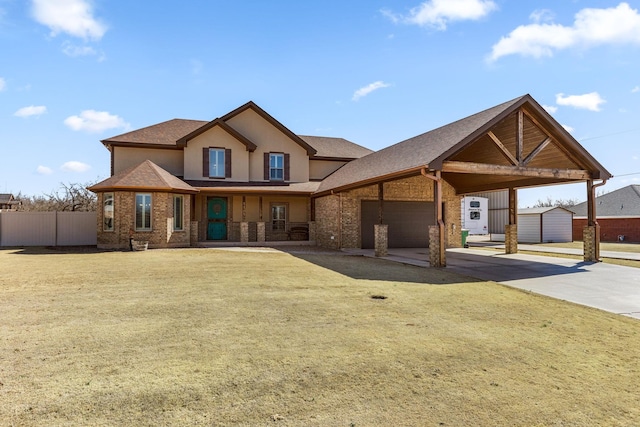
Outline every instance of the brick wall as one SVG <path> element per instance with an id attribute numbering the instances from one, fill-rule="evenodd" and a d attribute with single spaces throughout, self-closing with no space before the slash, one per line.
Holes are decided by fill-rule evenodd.
<path id="1" fill-rule="evenodd" d="M 103 231 L 103 210 L 99 208 L 97 214 L 97 244 L 99 248 L 108 249 L 129 249 L 129 242 L 130 230 L 133 230 L 133 240 L 148 241 L 150 248 L 171 247 L 186 247 L 190 245 L 191 195 L 184 195 L 183 218 L 183 231 L 173 231 L 173 193 L 156 192 L 151 194 L 152 200 L 152 229 L 148 231 L 135 231 L 135 198 L 136 192 L 115 191 L 114 196 L 114 226 L 112 231 Z M 98 207 L 103 206 L 104 193 L 98 193 Z"/>
<path id="2" fill-rule="evenodd" d="M 363 200 L 378 200 L 378 184 L 368 186 L 347 191 L 337 194 L 317 198 L 315 202 L 316 234 L 316 241 L 319 246 L 331 248 L 361 248 L 361 205 Z M 384 183 L 383 193 L 385 201 L 434 201 L 434 184 L 432 180 L 421 176 L 417 176 L 400 180 Z M 460 206 L 460 196 L 455 195 L 455 190 L 447 182 L 443 180 L 443 201 L 445 205 L 445 244 L 449 247 L 461 247 Z"/>
<path id="3" fill-rule="evenodd" d="M 618 236 L 621 235 L 625 236 L 624 242 L 640 242 L 640 218 L 623 218 L 619 219 L 611 218 L 597 219 L 600 229 L 600 242 L 614 242 L 618 241 Z M 583 237 L 583 230 L 587 223 L 587 219 L 579 219 L 573 218 L 573 241 L 582 241 Z"/>

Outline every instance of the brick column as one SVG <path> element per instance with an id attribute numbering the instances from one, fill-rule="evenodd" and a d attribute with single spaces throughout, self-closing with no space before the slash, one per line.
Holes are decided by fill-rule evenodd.
<path id="1" fill-rule="evenodd" d="M 193 219 L 190 223 L 190 246 L 196 246 L 198 242 L 198 228 L 199 230 L 198 224 L 199 226 L 198 221 L 193 221 Z"/>
<path id="2" fill-rule="evenodd" d="M 518 252 L 517 225 L 515 224 L 509 224 L 505 226 L 505 254 L 514 254 Z"/>
<path id="3" fill-rule="evenodd" d="M 257 222 L 256 226 L 257 228 L 257 242 L 265 242 L 265 222 Z"/>
<path id="4" fill-rule="evenodd" d="M 310 221 L 308 224 L 308 240 L 311 241 L 316 241 L 316 222 L 314 221 Z"/>
<path id="5" fill-rule="evenodd" d="M 240 223 L 240 242 L 249 242 L 249 223 L 245 221 Z"/>
<path id="6" fill-rule="evenodd" d="M 583 229 L 583 240 L 584 262 L 599 262 L 599 225 L 597 224 L 593 226 L 585 226 Z"/>
<path id="7" fill-rule="evenodd" d="M 430 266 L 435 267 L 446 267 L 446 256 L 444 251 L 441 251 L 440 244 L 440 229 L 439 225 L 431 225 L 428 227 L 429 233 L 429 260 Z M 440 258 L 442 253 L 442 259 Z"/>
<path id="8" fill-rule="evenodd" d="M 388 256 L 388 225 L 384 224 L 374 224 L 374 236 L 375 256 L 379 257 Z"/>

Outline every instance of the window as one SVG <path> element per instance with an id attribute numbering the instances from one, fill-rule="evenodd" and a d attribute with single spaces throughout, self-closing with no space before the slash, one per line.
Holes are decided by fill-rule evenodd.
<path id="1" fill-rule="evenodd" d="M 470 220 L 480 220 L 481 216 L 481 215 L 480 211 L 470 211 Z"/>
<path id="2" fill-rule="evenodd" d="M 284 204 L 271 205 L 271 209 L 272 231 L 286 231 L 286 205 Z"/>
<path id="3" fill-rule="evenodd" d="M 136 194 L 136 203 L 135 220 L 135 224 L 136 230 L 143 231 L 147 230 L 151 230 L 151 194 Z"/>
<path id="4" fill-rule="evenodd" d="M 114 231 L 114 193 L 104 193 L 103 198 L 103 231 Z"/>
<path id="5" fill-rule="evenodd" d="M 270 174 L 269 176 L 270 180 L 284 180 L 284 154 L 280 153 L 270 153 Z"/>
<path id="6" fill-rule="evenodd" d="M 209 151 L 209 177 L 224 178 L 225 176 L 225 149 L 218 149 L 210 148 Z"/>
<path id="7" fill-rule="evenodd" d="M 480 201 L 470 201 L 470 208 L 480 208 Z"/>
<path id="8" fill-rule="evenodd" d="M 183 229 L 184 200 L 183 196 L 179 195 L 173 196 L 173 231 L 182 231 Z"/>

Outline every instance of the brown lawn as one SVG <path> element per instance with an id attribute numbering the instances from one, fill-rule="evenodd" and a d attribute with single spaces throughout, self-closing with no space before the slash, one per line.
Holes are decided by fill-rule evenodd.
<path id="1" fill-rule="evenodd" d="M 143 252 L 69 253 L 58 250 L 0 250 L 0 426 L 104 425 L 395 426 L 461 426 L 484 425 L 535 426 L 632 426 L 640 423 L 639 386 L 640 321 L 520 291 L 490 282 L 476 281 L 441 270 L 412 267 L 381 260 L 331 254 L 262 253 L 205 249 L 153 250 Z"/>

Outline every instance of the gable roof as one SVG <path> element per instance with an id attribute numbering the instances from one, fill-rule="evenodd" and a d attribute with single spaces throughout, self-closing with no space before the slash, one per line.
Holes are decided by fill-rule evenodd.
<path id="1" fill-rule="evenodd" d="M 316 150 L 316 154 L 311 158 L 316 159 L 329 159 L 342 158 L 346 160 L 351 160 L 363 157 L 374 152 L 374 151 L 342 138 L 315 136 L 299 135 L 299 137 Z"/>
<path id="2" fill-rule="evenodd" d="M 242 113 L 247 110 L 251 109 L 299 145 L 304 149 L 305 149 L 310 157 L 316 154 L 316 150 L 301 138 L 295 134 L 274 118 L 252 101 L 250 101 L 245 104 L 228 113 L 220 119 L 225 122 Z"/>
<path id="3" fill-rule="evenodd" d="M 176 177 L 151 161 L 147 160 L 142 162 L 88 188 L 90 190 L 94 192 L 102 192 L 118 190 L 138 191 L 142 190 L 162 192 L 192 193 L 194 194 L 200 191 Z"/>
<path id="4" fill-rule="evenodd" d="M 324 180 L 319 189 L 317 195 L 327 194 L 332 191 L 339 191 L 382 181 L 418 174 L 423 168 L 440 171 L 446 160 L 486 134 L 496 125 L 524 106 L 551 130 L 554 137 L 571 146 L 576 159 L 588 166 L 595 172 L 595 178 L 606 179 L 612 176 L 557 122 L 529 95 L 524 95 L 441 127 L 406 140 L 346 164 Z M 494 189 L 501 189 L 496 185 Z"/>
<path id="5" fill-rule="evenodd" d="M 180 119 L 173 119 L 116 136 L 100 141 L 106 146 L 112 145 L 121 146 L 136 146 L 170 148 L 176 148 L 176 141 L 186 135 L 207 124 L 205 121 Z"/>
<path id="6" fill-rule="evenodd" d="M 607 217 L 640 217 L 640 185 L 630 185 L 596 197 L 596 218 Z M 586 201 L 568 209 L 575 213 L 576 217 L 587 217 L 587 203 Z"/>
<path id="7" fill-rule="evenodd" d="M 238 132 L 221 119 L 218 118 L 198 128 L 186 135 L 176 140 L 176 144 L 183 147 L 187 145 L 188 141 L 217 126 L 221 128 L 240 142 L 245 145 L 247 151 L 252 152 L 258 147 L 255 144 Z"/>
<path id="8" fill-rule="evenodd" d="M 13 194 L 9 193 L 0 193 L 0 203 L 8 203 L 13 201 L 14 199 L 14 198 Z"/>

